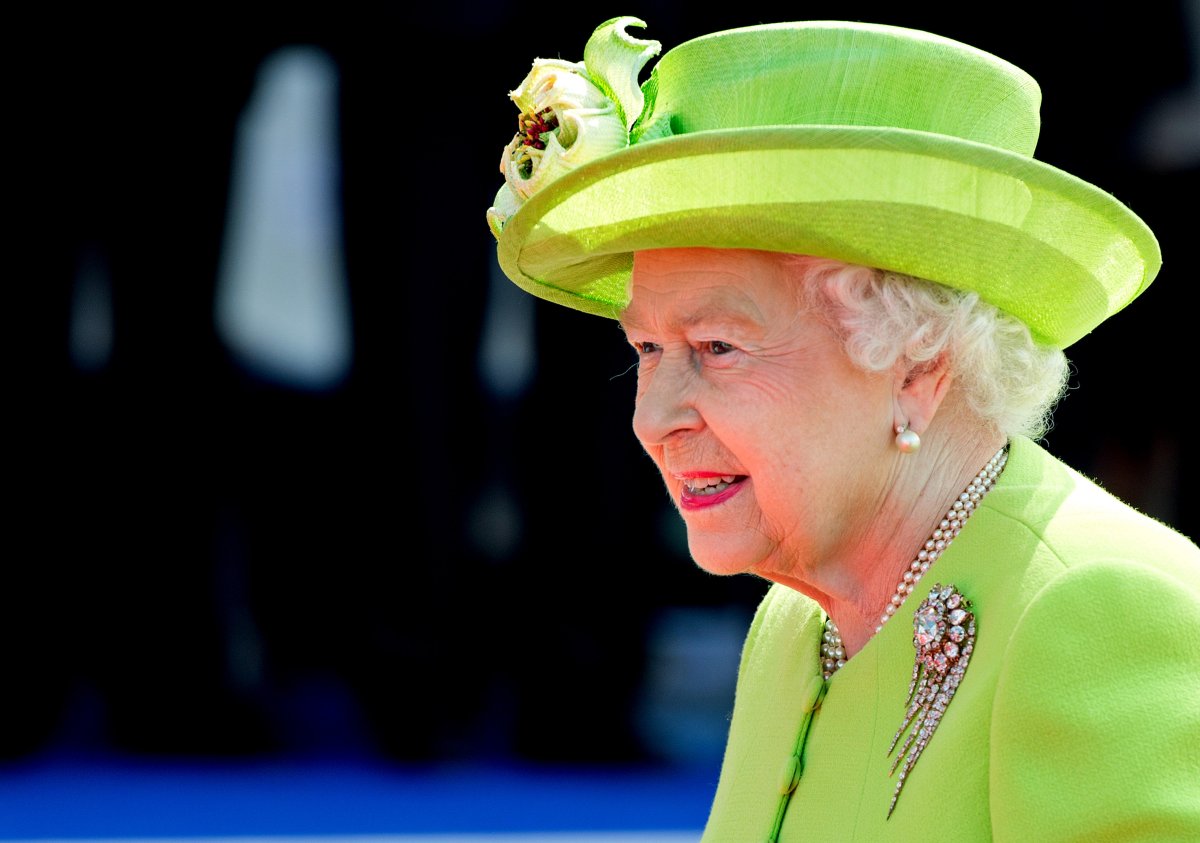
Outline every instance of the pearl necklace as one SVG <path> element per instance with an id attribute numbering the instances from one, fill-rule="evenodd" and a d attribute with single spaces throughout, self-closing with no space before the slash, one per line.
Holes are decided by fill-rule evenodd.
<path id="1" fill-rule="evenodd" d="M 904 573 L 879 620 L 874 632 L 879 633 L 884 625 L 896 612 L 935 560 L 941 555 L 963 528 L 967 520 L 982 499 L 993 486 L 1006 463 L 1008 455 L 1006 445 L 998 451 L 957 498 Z M 846 663 L 846 652 L 839 632 L 831 617 L 827 618 L 821 644 L 821 659 L 823 676 L 827 680 Z"/>

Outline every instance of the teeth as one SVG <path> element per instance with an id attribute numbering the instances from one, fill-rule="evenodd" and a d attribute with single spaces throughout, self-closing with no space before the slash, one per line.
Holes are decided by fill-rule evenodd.
<path id="1" fill-rule="evenodd" d="M 736 475 L 724 475 L 719 477 L 699 478 L 692 478 L 685 481 L 685 485 L 690 493 L 700 495 L 711 495 L 719 493 L 729 487 L 736 479 Z"/>

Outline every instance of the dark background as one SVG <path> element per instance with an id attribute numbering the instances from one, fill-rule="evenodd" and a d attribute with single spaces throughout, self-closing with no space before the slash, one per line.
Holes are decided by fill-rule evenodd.
<path id="1" fill-rule="evenodd" d="M 5 692 L 0 696 L 0 757 L 19 758 L 54 749 L 162 754 L 242 754 L 364 751 L 400 761 L 489 756 L 584 762 L 645 760 L 660 752 L 635 713 L 656 668 L 648 644 L 669 609 L 693 620 L 745 618 L 766 587 L 752 578 L 716 579 L 692 567 L 654 470 L 631 436 L 632 360 L 613 323 L 531 300 L 536 370 L 524 389 L 502 393 L 484 379 L 479 366 L 495 252 L 483 215 L 502 179 L 496 167 L 517 115 L 507 97 L 538 56 L 579 60 L 591 28 L 614 14 L 637 14 L 665 48 L 716 29 L 804 17 L 856 19 L 919 27 L 987 49 L 1028 70 L 1043 85 L 1043 134 L 1036 156 L 1112 192 L 1149 222 L 1163 245 L 1165 269 L 1142 299 L 1067 351 L 1077 368 L 1048 447 L 1145 511 L 1198 536 L 1197 442 L 1183 405 L 1194 385 L 1191 339 L 1200 125 L 1162 122 L 1171 102 L 1197 96 L 1197 29 L 1183 2 L 1149 2 L 1121 14 L 1087 3 L 1010 3 L 985 11 L 962 3 L 737 3 L 715 12 L 672 1 L 613 7 L 446 2 L 416 11 L 207 5 L 147 15 L 61 11 L 14 24 L 7 37 L 19 58 L 10 82 L 23 108 L 13 128 L 19 223 L 12 241 L 9 404 L 12 495 L 0 623 Z M 339 80 L 339 203 L 353 332 L 353 363 L 344 381 L 315 390 L 253 372 L 214 330 L 213 308 L 237 125 L 265 58 L 293 44 L 318 48 L 336 64 Z M 69 352 L 71 303 L 82 260 L 101 257 L 112 293 L 113 349 L 101 367 L 81 367 Z M 1163 141 L 1167 125 L 1191 140 L 1179 153 Z"/>

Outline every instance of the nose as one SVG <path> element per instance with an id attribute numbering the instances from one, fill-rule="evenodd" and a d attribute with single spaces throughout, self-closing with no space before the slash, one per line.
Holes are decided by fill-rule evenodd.
<path id="1" fill-rule="evenodd" d="M 660 360 L 651 372 L 644 373 L 639 369 L 637 394 L 633 418 L 633 429 L 640 443 L 646 448 L 664 444 L 679 433 L 699 429 L 703 422 L 695 402 L 696 379 L 687 355 L 672 355 L 664 352 Z"/>

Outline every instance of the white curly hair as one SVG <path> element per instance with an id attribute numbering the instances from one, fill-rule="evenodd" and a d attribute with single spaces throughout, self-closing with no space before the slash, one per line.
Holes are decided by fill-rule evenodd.
<path id="1" fill-rule="evenodd" d="M 799 275 L 802 303 L 826 312 L 843 339 L 847 354 L 856 365 L 868 371 L 886 371 L 902 359 L 914 367 L 948 353 L 952 373 L 970 408 L 1004 435 L 1022 435 L 1040 439 L 1051 426 L 1053 408 L 1064 393 L 1070 368 L 1063 350 L 1036 343 L 1025 324 L 981 299 L 978 295 L 908 275 L 820 258 L 785 254 L 785 263 Z"/>

